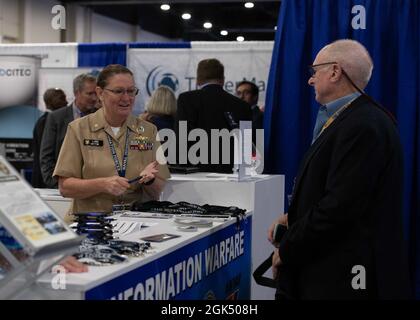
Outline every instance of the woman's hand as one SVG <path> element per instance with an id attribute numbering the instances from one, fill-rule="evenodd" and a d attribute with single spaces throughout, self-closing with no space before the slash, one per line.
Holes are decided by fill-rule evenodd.
<path id="1" fill-rule="evenodd" d="M 102 185 L 104 192 L 115 196 L 119 196 L 123 194 L 130 186 L 129 182 L 128 184 L 128 179 L 118 176 L 112 176 L 110 177 L 102 178 Z"/>
<path id="2" fill-rule="evenodd" d="M 64 260 L 61 261 L 60 265 L 64 267 L 66 272 L 77 273 L 81 273 L 86 272 L 88 271 L 88 267 L 84 264 L 78 261 L 75 257 L 71 256 L 69 256 L 64 259 Z"/>
<path id="3" fill-rule="evenodd" d="M 158 168 L 158 162 L 156 161 L 154 161 L 152 162 L 146 166 L 140 174 L 142 177 L 139 181 L 140 184 L 146 183 L 154 179 L 158 171 L 157 166 Z"/>

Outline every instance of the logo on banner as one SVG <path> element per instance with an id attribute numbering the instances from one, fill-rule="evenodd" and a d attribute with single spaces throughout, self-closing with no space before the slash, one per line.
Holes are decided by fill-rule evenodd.
<path id="1" fill-rule="evenodd" d="M 21 68 L 0 68 L 0 76 L 3 77 L 30 77 L 32 76 L 32 72 L 31 68 L 23 67 L 19 67 Z"/>
<path id="2" fill-rule="evenodd" d="M 172 73 L 167 72 L 160 66 L 156 66 L 158 67 L 153 68 L 151 72 L 148 75 L 146 81 L 146 89 L 149 96 L 151 96 L 152 92 L 160 86 L 163 85 L 170 87 L 175 93 L 178 90 L 179 86 L 179 81 L 177 77 Z"/>

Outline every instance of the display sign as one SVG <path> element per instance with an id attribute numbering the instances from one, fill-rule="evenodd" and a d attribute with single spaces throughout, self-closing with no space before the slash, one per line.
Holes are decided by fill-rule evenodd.
<path id="1" fill-rule="evenodd" d="M 30 163 L 30 166 L 32 166 L 33 157 L 32 150 L 32 139 L 24 139 L 14 138 L 16 139 L 8 138 L 0 138 L 0 144 L 2 145 L 4 154 L 1 154 L 6 157 L 7 161 L 11 162 L 16 167 L 15 163 Z M 21 168 L 17 168 L 18 170 Z"/>
<path id="2" fill-rule="evenodd" d="M 234 223 L 229 225 L 224 228 L 165 255 L 158 259 L 98 286 L 86 292 L 85 298 L 89 300 L 95 299 L 130 300 L 211 300 L 215 299 L 224 300 L 250 299 L 251 263 L 251 236 L 252 216 L 248 216 L 238 224 Z"/>
<path id="3" fill-rule="evenodd" d="M 35 252 L 45 246 L 66 240 L 74 239 L 78 237 L 41 199 L 38 195 L 24 180 L 6 160 L 4 157 L 0 156 L 0 220 L 5 228 L 23 245 L 28 246 L 31 252 Z"/>

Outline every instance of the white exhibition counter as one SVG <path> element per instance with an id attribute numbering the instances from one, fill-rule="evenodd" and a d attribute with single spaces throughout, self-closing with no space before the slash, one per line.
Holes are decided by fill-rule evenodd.
<path id="1" fill-rule="evenodd" d="M 249 248 L 251 244 L 251 226 L 252 214 L 249 212 L 244 220 L 238 226 L 235 218 L 227 220 L 214 219 L 211 227 L 198 228 L 195 232 L 179 231 L 173 219 L 133 218 L 118 218 L 127 221 L 143 222 L 143 228 L 120 239 L 130 241 L 142 241 L 141 238 L 163 233 L 180 236 L 164 242 L 151 242 L 152 247 L 150 251 L 139 257 L 129 257 L 128 261 L 119 264 L 108 266 L 89 266 L 89 272 L 77 274 L 46 274 L 39 279 L 36 287 L 32 287 L 17 298 L 24 299 L 85 299 L 89 300 L 104 299 L 124 300 L 128 299 L 151 300 L 167 300 L 172 298 L 189 300 L 214 298 L 219 299 L 249 299 L 250 293 L 250 259 Z"/>
<path id="2" fill-rule="evenodd" d="M 185 201 L 201 205 L 206 204 L 226 206 L 235 206 L 245 209 L 253 214 L 248 216 L 248 221 L 252 221 L 251 255 L 250 273 L 263 261 L 269 256 L 273 249 L 267 238 L 267 229 L 272 222 L 279 214 L 284 212 L 284 175 L 264 175 L 253 177 L 249 180 L 240 182 L 233 180 L 231 175 L 196 173 L 185 175 L 173 174 L 166 186 L 160 200 L 167 200 L 173 202 Z M 164 243 L 156 245 L 156 253 L 138 260 L 133 258 L 123 266 L 97 267 L 90 267 L 92 271 L 86 274 L 68 275 L 68 289 L 63 292 L 66 298 L 98 298 L 95 294 L 83 296 L 83 293 L 114 278 L 127 274 L 124 281 L 129 281 L 129 274 L 138 270 L 146 271 L 140 267 L 153 264 L 152 261 L 160 261 L 159 271 L 165 270 L 162 266 L 170 267 L 176 265 L 170 262 L 175 258 L 168 256 L 177 252 L 182 256 L 177 250 L 186 250 L 203 254 L 201 261 L 205 261 L 205 249 L 210 247 L 214 243 L 220 243 L 235 234 L 234 220 L 222 223 L 217 221 L 211 229 L 201 229 L 197 232 L 182 232 L 182 237 L 168 241 L 169 247 Z M 71 200 L 62 198 L 56 190 L 39 189 L 42 198 L 60 215 L 64 215 L 71 204 Z M 257 285 L 250 274 L 251 281 L 250 299 L 274 299 L 274 289 Z M 166 220 L 159 219 L 159 224 L 142 231 L 142 235 L 155 234 L 158 229 L 160 233 L 177 233 L 176 228 Z M 228 273 L 227 283 L 218 281 L 218 285 L 227 287 L 233 286 L 240 276 Z M 193 290 L 178 297 L 182 299 L 205 299 L 203 295 L 192 296 L 188 294 L 202 294 Z M 124 298 L 124 295 L 134 295 L 135 290 L 131 285 L 127 291 L 119 294 L 123 296 L 100 296 L 104 299 L 111 298 Z M 42 282 L 44 286 L 50 283 L 50 279 L 46 275 Z M 52 290 L 53 297 L 59 298 L 57 290 Z M 138 239 L 138 235 L 132 234 L 133 240 Z M 241 289 L 237 298 L 246 291 Z M 219 295 L 218 299 L 224 299 L 228 297 Z M 241 263 L 247 259 L 246 254 L 242 259 Z M 149 296 L 151 293 L 150 288 L 152 281 L 149 285 Z M 189 258 L 185 255 L 187 264 Z M 116 284 L 107 284 L 111 287 Z M 226 230 L 230 230 L 230 234 Z"/>

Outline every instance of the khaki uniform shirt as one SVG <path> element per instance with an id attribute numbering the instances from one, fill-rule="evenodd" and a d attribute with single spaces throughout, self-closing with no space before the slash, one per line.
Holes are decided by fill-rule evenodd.
<path id="1" fill-rule="evenodd" d="M 121 168 L 125 147 L 126 133 L 129 129 L 127 166 L 125 177 L 129 180 L 139 176 L 142 170 L 150 163 L 155 160 L 160 143 L 156 140 L 157 130 L 154 125 L 130 115 L 115 137 L 110 125 L 105 120 L 103 109 L 99 109 L 97 112 L 76 120 L 70 123 L 52 176 L 71 177 L 82 179 L 91 179 L 113 176 L 118 174 L 112 155 L 107 136 L 111 136 Z M 121 196 L 117 197 L 109 194 L 101 193 L 86 199 L 73 199 L 72 213 L 91 212 L 112 212 L 112 204 L 129 204 L 137 200 L 150 200 L 145 193 L 142 186 L 136 182 Z M 169 178 L 170 174 L 166 164 L 157 166 L 159 171 L 157 176 L 165 180 Z"/>

